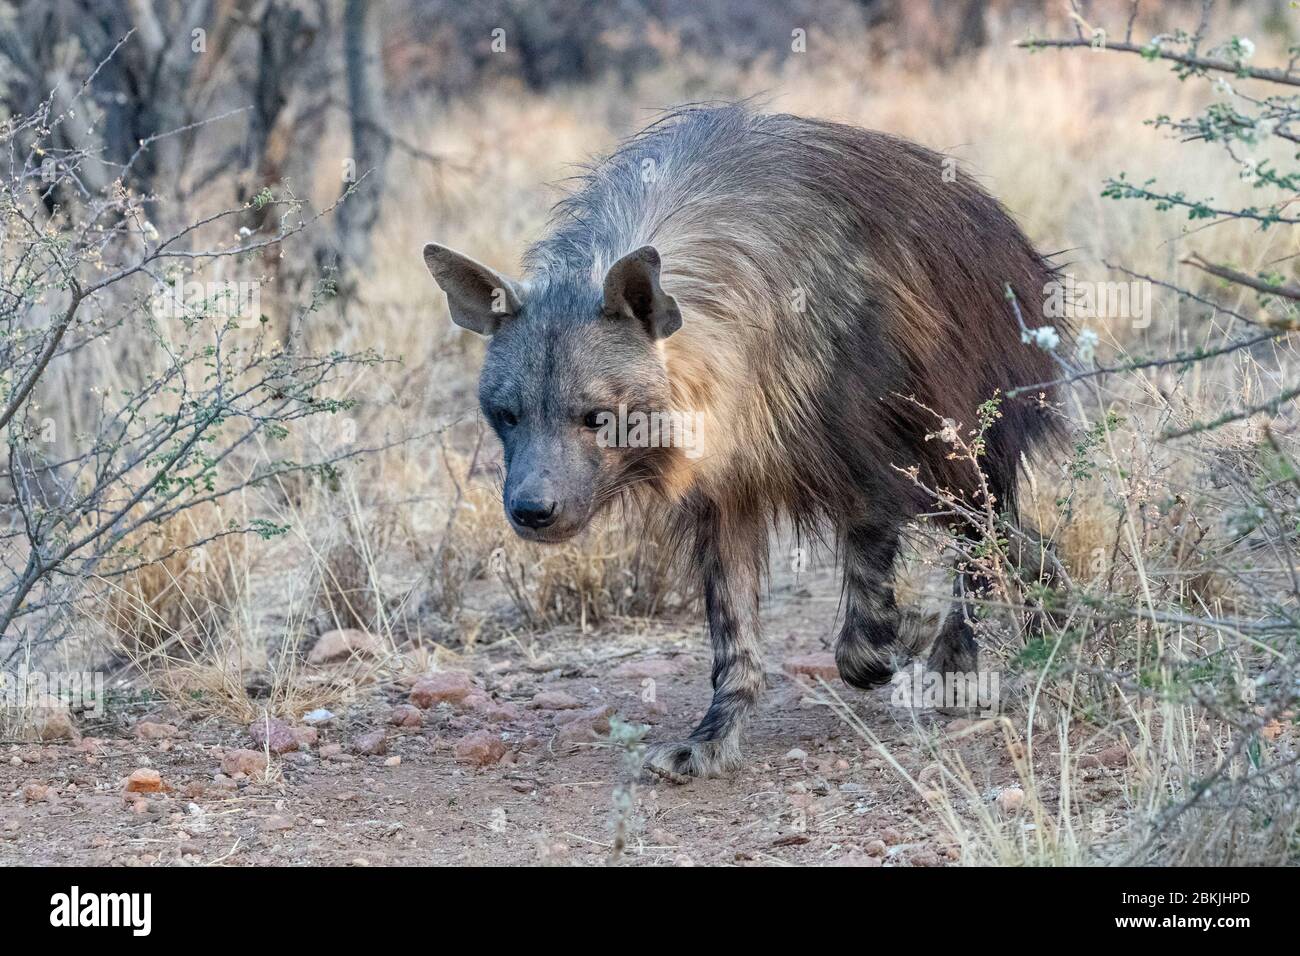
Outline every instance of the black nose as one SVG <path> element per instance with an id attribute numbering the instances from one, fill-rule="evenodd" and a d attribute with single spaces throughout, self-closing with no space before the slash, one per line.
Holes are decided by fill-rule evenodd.
<path id="1" fill-rule="evenodd" d="M 517 524 L 536 529 L 547 527 L 555 521 L 557 516 L 557 505 L 555 501 L 544 502 L 533 500 L 520 500 L 511 505 L 511 517 Z"/>

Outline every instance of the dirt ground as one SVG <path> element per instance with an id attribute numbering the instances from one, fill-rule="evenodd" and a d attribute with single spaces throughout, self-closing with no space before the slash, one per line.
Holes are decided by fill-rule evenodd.
<path id="1" fill-rule="evenodd" d="M 188 720 L 166 706 L 128 719 L 91 737 L 49 744 L 8 743 L 0 752 L 0 864 L 174 865 L 605 864 L 621 820 L 627 836 L 621 864 L 769 865 L 773 864 L 944 865 L 960 860 L 959 846 L 895 769 L 787 672 L 792 661 L 828 659 L 839 594 L 834 572 L 825 569 L 774 586 L 765 607 L 770 691 L 748 733 L 745 766 L 731 777 L 679 784 L 641 778 L 625 769 L 626 751 L 608 743 L 608 715 L 650 725 L 646 741 L 685 737 L 709 700 L 709 658 L 703 626 L 690 622 L 609 626 L 585 635 L 555 633 L 480 647 L 458 662 L 470 675 L 464 697 L 398 713 L 418 726 L 393 726 L 394 709 L 409 702 L 413 678 L 374 685 L 317 731 L 317 740 L 258 765 L 248 727 L 214 719 Z M 832 683 L 904 767 L 925 779 L 924 733 L 953 734 L 952 716 L 891 706 L 889 687 L 866 694 Z M 1017 783 L 1012 759 L 999 732 L 966 734 L 952 745 L 990 798 Z M 128 779 L 140 770 L 145 791 L 150 769 L 161 776 L 162 792 L 127 793 Z M 370 756 L 356 752 L 359 743 L 386 752 Z M 363 739 L 381 730 L 382 746 Z M 631 810 L 618 798 L 631 792 Z"/>

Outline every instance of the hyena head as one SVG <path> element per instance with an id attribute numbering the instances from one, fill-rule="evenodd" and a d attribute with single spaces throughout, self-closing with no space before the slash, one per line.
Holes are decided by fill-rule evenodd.
<path id="1" fill-rule="evenodd" d="M 451 318 L 457 325 L 490 337 L 479 386 L 480 407 L 503 444 L 506 473 L 502 505 L 515 532 L 525 539 L 556 543 L 579 533 L 599 510 L 633 485 L 651 484 L 675 449 L 628 442 L 619 417 L 667 412 L 670 407 L 669 381 L 658 343 L 682 325 L 676 302 L 659 287 L 659 253 L 647 245 L 614 262 L 599 285 L 590 276 L 562 270 L 544 271 L 526 283 L 508 279 L 482 264 L 442 246 L 431 243 L 423 248 L 426 265 L 447 296 Z"/>

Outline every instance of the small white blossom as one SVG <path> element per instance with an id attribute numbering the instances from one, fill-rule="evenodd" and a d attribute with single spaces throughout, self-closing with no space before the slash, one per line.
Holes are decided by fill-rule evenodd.
<path id="1" fill-rule="evenodd" d="M 1092 329 L 1082 329 L 1077 337 L 1076 342 L 1076 357 L 1083 364 L 1092 364 L 1095 350 L 1099 342 L 1099 335 Z"/>
<path id="2" fill-rule="evenodd" d="M 1028 344 L 1034 344 L 1047 351 L 1052 351 L 1059 345 L 1060 339 L 1057 330 L 1052 326 L 1044 326 L 1031 329 L 1025 329 L 1022 333 L 1022 341 Z"/>
<path id="3" fill-rule="evenodd" d="M 1231 85 L 1224 78 L 1217 78 L 1213 85 L 1216 92 L 1226 96 L 1232 95 L 1234 91 Z"/>
<path id="4" fill-rule="evenodd" d="M 252 230 L 245 226 L 239 228 L 238 234 L 240 238 L 246 238 L 252 235 Z"/>
<path id="5" fill-rule="evenodd" d="M 1243 37 L 1236 39 L 1236 47 L 1241 61 L 1249 60 L 1255 54 L 1255 44 L 1248 38 Z"/>
<path id="6" fill-rule="evenodd" d="M 1255 132 L 1261 137 L 1266 137 L 1272 135 L 1278 124 L 1276 119 L 1270 118 L 1262 118 L 1256 122 L 1254 128 Z"/>

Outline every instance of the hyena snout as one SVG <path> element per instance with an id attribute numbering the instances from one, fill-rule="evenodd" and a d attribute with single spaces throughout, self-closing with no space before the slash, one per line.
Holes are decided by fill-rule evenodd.
<path id="1" fill-rule="evenodd" d="M 553 524 L 559 515 L 558 501 L 551 499 L 516 496 L 509 505 L 509 514 L 512 521 L 521 526 L 532 529 L 543 529 Z"/>
<path id="2" fill-rule="evenodd" d="M 507 482 L 503 504 L 513 530 L 523 539 L 548 543 L 556 543 L 574 536 L 586 526 L 591 508 L 589 496 L 544 476 L 526 474 L 516 482 Z"/>

